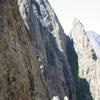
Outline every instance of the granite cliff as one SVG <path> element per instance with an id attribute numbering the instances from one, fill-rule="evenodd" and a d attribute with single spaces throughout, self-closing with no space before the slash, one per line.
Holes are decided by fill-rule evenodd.
<path id="1" fill-rule="evenodd" d="M 79 82 L 78 82 L 80 86 L 79 90 L 78 89 L 77 92 L 79 96 L 80 94 L 80 96 L 79 100 L 100 100 L 100 76 L 99 78 L 100 74 L 99 75 L 100 67 L 100 62 L 99 55 L 100 49 L 97 48 L 100 48 L 99 42 L 100 36 L 95 33 L 91 32 L 86 32 L 83 25 L 82 24 L 79 20 L 75 19 L 73 25 L 73 27 L 70 33 L 70 38 L 73 43 L 73 47 L 75 52 L 77 55 L 77 63 L 76 60 L 72 66 L 75 64 L 77 66 L 78 70 L 78 75 L 77 77 L 79 78 Z M 85 82 L 81 80 L 80 79 L 80 78 L 85 80 L 86 82 Z M 71 60 L 72 62 L 72 58 L 70 58 Z M 87 82 L 87 86 L 85 83 Z M 81 90 L 82 88 L 82 91 L 79 91 Z M 91 97 L 90 95 L 88 94 L 91 94 Z M 87 89 L 88 87 L 88 91 Z M 90 96 L 90 98 L 88 97 Z M 90 90 L 90 93 L 89 92 Z M 82 93 L 79 93 L 80 92 Z"/>
<path id="2" fill-rule="evenodd" d="M 100 59 L 100 35 L 99 35 L 95 32 L 91 31 L 87 31 L 86 33 L 88 38 L 89 38 L 91 44 L 95 52 L 98 59 Z"/>
<path id="3" fill-rule="evenodd" d="M 70 66 L 67 60 L 66 48 L 65 46 L 66 42 L 65 41 L 65 35 L 63 30 L 54 12 L 47 1 L 45 0 L 36 0 L 38 1 L 32 0 L 4 0 L 0 0 L 0 63 L 0 95 L 0 99 L 3 100 L 45 100 L 52 99 L 56 97 L 62 100 L 67 98 L 76 100 L 76 93 L 75 95 L 76 90 L 71 70 L 70 71 Z"/>
<path id="4" fill-rule="evenodd" d="M 100 90 L 99 88 L 100 86 L 99 81 L 100 61 L 97 57 L 94 50 L 82 25 L 79 21 L 75 21 L 70 37 L 65 35 L 62 27 L 59 22 L 57 17 L 52 8 L 47 0 L 0 0 L 0 100 L 93 100 L 94 97 L 96 100 L 100 100 L 99 94 Z"/>
<path id="5" fill-rule="evenodd" d="M 35 49 L 38 60 L 40 64 L 41 73 L 43 77 L 44 82 L 47 88 L 50 99 L 54 98 L 53 97 L 53 96 L 57 96 L 62 100 L 66 95 L 69 99 L 73 99 L 76 100 L 76 96 L 75 92 L 76 92 L 75 84 L 73 78 L 72 71 L 71 73 L 71 68 L 67 60 L 66 46 L 66 36 L 53 10 L 47 0 L 18 0 L 18 3 L 21 14 L 24 21 L 28 30 L 30 30 L 32 39 L 32 45 Z"/>

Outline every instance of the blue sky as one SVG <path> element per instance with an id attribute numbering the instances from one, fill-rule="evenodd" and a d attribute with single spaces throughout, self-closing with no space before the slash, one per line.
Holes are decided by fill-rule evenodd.
<path id="1" fill-rule="evenodd" d="M 64 29 L 66 34 L 68 34 L 72 27 L 72 23 L 74 18 L 76 18 L 80 20 L 84 26 L 86 31 L 90 31 L 91 30 L 97 32 L 99 35 L 100 33 L 100 0 L 49 0 L 50 3 L 58 17 Z"/>

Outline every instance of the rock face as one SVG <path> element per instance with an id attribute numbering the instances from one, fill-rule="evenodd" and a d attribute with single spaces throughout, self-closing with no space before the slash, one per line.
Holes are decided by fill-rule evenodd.
<path id="1" fill-rule="evenodd" d="M 46 88 L 47 86 L 49 96 L 51 100 L 52 99 L 55 98 L 55 97 L 61 99 L 59 100 L 63 100 L 65 96 L 69 98 L 69 100 L 76 100 L 76 90 L 70 65 L 69 64 L 67 59 L 66 46 L 66 37 L 62 28 L 53 10 L 47 0 L 18 0 L 18 3 L 21 14 L 27 28 L 31 32 L 32 44 L 35 49 L 35 50 L 40 66 L 42 77 L 44 81 Z"/>
<path id="2" fill-rule="evenodd" d="M 24 24 L 20 15 L 20 13 L 17 6 L 17 0 L 0 0 L 0 100 L 49 100 L 48 93 L 47 95 L 47 90 L 41 78 L 41 74 L 39 70 L 39 64 L 37 60 L 35 51 L 33 45 L 32 47 L 31 39 L 29 36 L 30 33 L 26 28 Z"/>
<path id="3" fill-rule="evenodd" d="M 71 32 L 71 37 L 66 36 L 53 10 L 47 0 L 0 0 L 0 100 L 94 100 L 92 99 L 99 100 L 100 98 L 100 81 L 100 70 L 99 65 L 100 67 L 100 61 L 96 55 L 95 51 L 88 38 L 84 29 L 82 25 L 79 21 L 75 20 L 73 28 Z"/>
<path id="4" fill-rule="evenodd" d="M 86 79 L 87 83 L 88 81 L 89 86 L 86 87 L 87 88 L 89 88 L 92 96 L 92 98 L 89 98 L 89 91 L 88 94 L 87 91 L 85 88 L 85 84 L 84 86 L 84 82 L 78 81 L 78 83 L 80 87 L 78 89 L 80 90 L 77 90 L 77 93 L 79 93 L 77 96 L 79 97 L 80 96 L 82 97 L 83 95 L 83 99 L 81 98 L 78 99 L 81 100 L 100 100 L 100 76 L 99 78 L 100 74 L 99 75 L 100 67 L 100 60 L 97 58 L 95 50 L 92 44 L 91 43 L 90 39 L 91 37 L 88 38 L 89 34 L 87 37 L 87 35 L 82 24 L 81 25 L 80 21 L 75 19 L 74 22 L 73 28 L 70 33 L 71 40 L 73 41 L 73 45 L 76 53 L 77 55 L 77 62 L 74 64 L 77 64 L 78 68 L 78 75 L 79 79 L 78 80 L 81 78 L 82 79 Z M 82 92 L 81 89 L 83 89 L 83 93 L 80 92 Z M 84 93 L 87 93 L 87 94 L 86 94 Z"/>
<path id="5" fill-rule="evenodd" d="M 54 12 L 50 6 L 47 0 L 8 0 L 0 0 L 0 63 L 0 100 L 46 100 L 58 98 L 61 100 L 66 99 L 72 100 L 76 100 L 76 89 L 72 74 L 70 65 L 69 64 L 67 59 L 66 46 L 66 37 L 62 28 Z M 18 10 L 17 4 L 18 3 L 19 8 Z M 24 23 L 23 24 L 22 17 L 24 21 Z M 20 9 L 20 14 L 19 12 Z M 21 17 L 20 15 L 21 12 Z"/>
<path id="6" fill-rule="evenodd" d="M 98 59 L 100 59 L 100 35 L 99 35 L 96 33 L 92 31 L 87 31 L 86 33 L 89 39 L 94 50 Z"/>

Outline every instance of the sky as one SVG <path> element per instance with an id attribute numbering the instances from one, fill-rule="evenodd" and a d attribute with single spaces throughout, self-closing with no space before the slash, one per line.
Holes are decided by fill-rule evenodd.
<path id="1" fill-rule="evenodd" d="M 61 24 L 62 25 L 65 32 L 67 34 L 69 33 L 72 27 L 72 23 L 74 18 L 76 18 L 83 24 L 86 31 L 94 31 L 98 33 L 99 35 L 100 33 L 100 0 L 49 0 L 49 1 L 57 16 Z"/>

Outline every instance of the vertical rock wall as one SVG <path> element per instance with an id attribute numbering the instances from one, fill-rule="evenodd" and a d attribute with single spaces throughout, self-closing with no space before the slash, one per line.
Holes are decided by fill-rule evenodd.
<path id="1" fill-rule="evenodd" d="M 41 74 L 39 70 L 39 64 L 37 60 L 36 54 L 33 46 L 32 45 L 31 39 L 29 35 L 30 33 L 31 32 L 27 30 L 21 17 L 20 14 L 17 4 L 17 0 L 0 0 L 0 100 L 49 100 L 49 98 L 47 94 L 47 89 L 46 89 L 42 79 L 41 78 Z"/>
<path id="2" fill-rule="evenodd" d="M 86 80 L 88 84 L 86 88 L 90 88 L 89 89 L 92 96 L 92 98 L 90 99 L 87 97 L 90 97 L 86 94 L 84 95 L 85 91 L 87 93 L 86 89 L 84 91 L 83 89 L 83 93 L 82 95 L 86 96 L 84 98 L 84 100 L 92 100 L 92 99 L 99 100 L 100 98 L 98 94 L 100 93 L 100 88 L 99 83 L 100 85 L 100 80 L 98 71 L 100 70 L 99 65 L 100 67 L 100 61 L 97 57 L 93 48 L 90 41 L 89 40 L 87 36 L 83 26 L 80 22 L 80 21 L 75 19 L 74 22 L 73 28 L 72 29 L 70 33 L 70 36 L 73 41 L 73 45 L 76 53 L 78 57 L 78 77 L 82 79 L 86 79 Z M 83 88 L 85 87 L 84 83 L 83 86 L 81 85 L 81 89 L 83 87 Z M 82 83 L 78 83 L 80 84 Z M 86 98 L 88 99 L 85 99 Z"/>
<path id="3" fill-rule="evenodd" d="M 36 53 L 38 57 L 38 59 L 40 63 L 40 67 L 44 82 L 48 90 L 50 98 L 53 98 L 53 96 L 57 96 L 62 100 L 63 100 L 66 95 L 70 100 L 76 100 L 76 90 L 70 65 L 69 64 L 67 59 L 66 48 L 66 37 L 62 28 L 53 10 L 47 0 L 18 0 L 18 3 L 21 14 L 24 21 L 28 30 L 30 30 L 32 34 L 32 44 L 35 48 Z"/>

